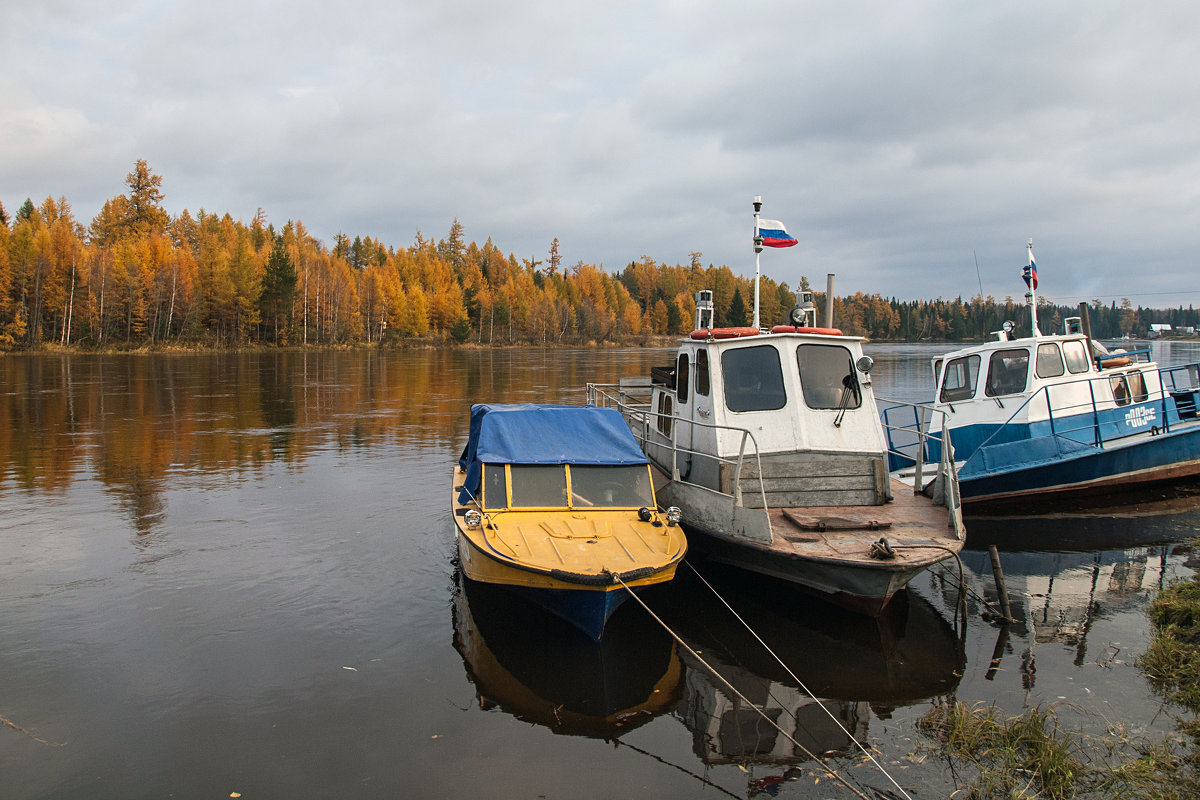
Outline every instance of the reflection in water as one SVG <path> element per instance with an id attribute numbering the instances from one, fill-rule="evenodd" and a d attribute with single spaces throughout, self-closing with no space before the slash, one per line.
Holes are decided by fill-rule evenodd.
<path id="1" fill-rule="evenodd" d="M 272 461 L 299 466 L 319 450 L 399 446 L 417 453 L 454 449 L 466 435 L 467 409 L 472 402 L 580 402 L 586 380 L 614 380 L 626 370 L 654 359 L 658 351 L 526 351 L 434 350 L 283 351 L 165 355 L 8 355 L 0 359 L 0 487 L 43 493 L 67 491 L 75 481 L 95 479 L 119 500 L 140 535 L 151 532 L 164 518 L 162 495 L 168 483 L 183 476 L 194 481 L 240 481 L 260 475 Z"/>
<path id="2" fill-rule="evenodd" d="M 682 668 L 673 639 L 640 609 L 621 608 L 610 621 L 600 643 L 588 638 L 560 619 L 518 599 L 501 588 L 459 578 L 453 602 L 454 641 L 483 709 L 498 708 L 524 721 L 544 725 L 557 733 L 611 739 L 673 708 L 681 690 Z"/>
<path id="3" fill-rule="evenodd" d="M 808 759 L 807 754 L 858 752 L 849 736 L 863 740 L 871 713 L 886 719 L 895 709 L 951 692 L 957 685 L 964 662 L 962 645 L 951 626 L 927 601 L 909 592 L 899 596 L 878 620 L 847 612 L 796 591 L 791 585 L 708 564 L 701 566 L 704 576 L 795 675 L 795 679 L 757 641 L 690 569 L 683 569 L 654 610 L 731 685 L 804 747 L 799 749 L 688 655 L 687 688 L 679 714 L 693 734 L 693 750 L 706 763 L 798 764 Z M 824 711 L 808 692 L 822 700 Z"/>
<path id="4" fill-rule="evenodd" d="M 776 662 L 690 570 L 682 569 L 673 583 L 645 590 L 644 600 L 720 676 L 719 680 L 690 652 L 677 657 L 674 642 L 640 606 L 626 604 L 613 619 L 601 644 L 592 643 L 556 619 L 487 586 L 468 582 L 455 591 L 454 641 L 484 707 L 493 707 L 561 733 L 609 738 L 672 709 L 692 733 L 694 753 L 706 764 L 799 765 L 810 754 L 858 752 L 852 738 L 865 738 L 871 713 L 886 719 L 894 709 L 954 691 L 964 662 L 961 644 L 950 625 L 930 604 L 916 595 L 900 595 L 892 612 L 877 620 L 842 611 L 797 592 L 789 585 L 735 571 L 719 572 L 713 567 L 713 585 L 789 666 L 803 687 Z M 799 747 L 764 719 L 763 714 L 794 738 Z M 723 680 L 735 687 L 745 700 L 729 690 Z"/>
<path id="5" fill-rule="evenodd" d="M 1073 651 L 1072 662 L 1077 668 L 1089 660 L 1089 633 L 1098 623 L 1128 611 L 1137 612 L 1167 583 L 1171 570 L 1169 558 L 1190 552 L 1189 545 L 1161 545 L 1086 552 L 1011 552 L 1002 554 L 1002 566 L 1015 624 L 999 628 L 988 677 L 992 679 L 1006 657 L 1013 653 L 1011 637 L 1025 642 L 1017 663 L 1026 691 L 1036 686 L 1037 645 L 1055 644 Z M 996 607 L 998 597 L 987 552 L 974 550 L 961 554 L 970 582 L 982 591 L 982 600 Z M 1103 665 L 1119 656 L 1119 646 L 1106 642 L 1099 652 L 1090 654 L 1090 660 Z M 972 601 L 971 614 L 982 613 L 982 604 Z"/>

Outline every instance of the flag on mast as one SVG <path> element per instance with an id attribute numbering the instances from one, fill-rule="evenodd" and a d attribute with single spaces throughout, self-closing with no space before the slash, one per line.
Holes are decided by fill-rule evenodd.
<path id="1" fill-rule="evenodd" d="M 1032 249 L 1032 245 L 1029 248 L 1029 263 L 1023 277 L 1027 285 L 1031 290 L 1036 291 L 1038 287 L 1038 280 L 1036 263 Z"/>
<path id="2" fill-rule="evenodd" d="M 777 220 L 759 219 L 757 224 L 756 235 L 761 237 L 763 246 L 781 248 L 797 245 L 799 240 L 789 235 L 783 223 Z"/>

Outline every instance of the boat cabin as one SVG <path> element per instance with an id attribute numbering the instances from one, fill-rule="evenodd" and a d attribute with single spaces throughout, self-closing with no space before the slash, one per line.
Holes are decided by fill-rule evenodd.
<path id="1" fill-rule="evenodd" d="M 681 342 L 673 364 L 652 369 L 649 427 L 644 433 L 647 455 L 670 475 L 729 494 L 732 474 L 741 462 L 744 476 L 758 467 L 746 462 L 763 461 L 764 476 L 773 462 L 788 462 L 796 480 L 807 478 L 808 491 L 817 492 L 813 474 L 834 457 L 853 457 L 861 462 L 854 468 L 871 480 L 834 482 L 823 501 L 810 494 L 810 504 L 823 505 L 856 504 L 883 502 L 889 492 L 881 466 L 876 477 L 875 458 L 881 464 L 886 449 L 871 388 L 871 359 L 863 357 L 860 338 L 809 325 L 780 325 L 767 332 L 751 328 L 712 328 L 711 292 L 697 293 L 697 329 Z M 811 322 L 807 314 L 796 314 L 789 321 Z M 805 298 L 800 297 L 796 308 L 803 310 Z M 780 476 L 779 486 L 791 485 Z"/>
<path id="2" fill-rule="evenodd" d="M 983 443 L 998 444 L 1052 435 L 1088 445 L 1128 435 L 1150 432 L 1194 412 L 1190 392 L 1180 393 L 1178 406 L 1170 385 L 1164 386 L 1163 373 L 1149 358 L 1149 350 L 1109 352 L 1079 331 L 1078 317 L 1067 319 L 1064 334 L 1011 338 L 1011 322 L 989 342 L 954 351 L 932 361 L 935 384 L 934 406 L 947 413 L 955 431 L 955 457 L 961 461 Z"/>

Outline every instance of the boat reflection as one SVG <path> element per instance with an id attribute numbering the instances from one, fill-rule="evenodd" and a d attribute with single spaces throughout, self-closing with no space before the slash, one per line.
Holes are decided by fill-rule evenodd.
<path id="1" fill-rule="evenodd" d="M 1165 544 L 1084 552 L 1003 552 L 1002 563 L 1014 624 L 999 628 L 989 678 L 1000 668 L 1002 659 L 1014 650 L 1011 638 L 1024 644 L 1018 667 L 1026 689 L 1035 685 L 1034 646 L 1055 643 L 1074 651 L 1073 663 L 1078 667 L 1088 660 L 1088 634 L 1099 621 L 1129 611 L 1141 610 L 1170 579 L 1172 555 L 1191 551 L 1187 544 Z M 961 554 L 968 582 L 980 589 L 983 600 L 995 607 L 998 597 L 987 552 L 972 550 Z M 980 613 L 983 607 L 973 598 L 970 613 Z M 1092 654 L 1103 664 L 1104 655 Z"/>
<path id="2" fill-rule="evenodd" d="M 689 569 L 681 570 L 655 610 L 707 664 L 742 695 L 741 699 L 690 654 L 682 656 L 687 669 L 684 694 L 677 715 L 693 733 L 693 751 L 705 764 L 799 764 L 818 754 L 857 750 L 851 737 L 863 740 L 872 714 L 886 719 L 895 709 L 955 690 L 964 664 L 964 649 L 950 624 L 930 603 L 910 591 L 898 596 L 879 619 L 872 619 L 826 604 L 786 584 L 735 570 L 701 564 L 704 577 L 794 673 L 794 679 Z M 763 718 L 758 709 L 794 738 L 799 747 Z"/>
<path id="3" fill-rule="evenodd" d="M 459 578 L 453 599 L 454 642 L 483 709 L 497 708 L 521 720 L 545 726 L 557 733 L 611 739 L 675 708 L 682 689 L 683 666 L 677 654 L 675 641 L 643 610 L 628 603 L 610 619 L 601 642 L 591 639 L 564 621 L 530 604 L 518 602 L 502 588 Z"/>

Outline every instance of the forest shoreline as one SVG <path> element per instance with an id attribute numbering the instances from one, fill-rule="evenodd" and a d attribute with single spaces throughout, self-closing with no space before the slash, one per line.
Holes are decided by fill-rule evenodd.
<path id="1" fill-rule="evenodd" d="M 382 351 L 427 350 L 504 350 L 534 348 L 553 350 L 558 349 L 649 349 L 673 347 L 683 337 L 679 335 L 657 335 L 624 341 L 524 342 L 503 343 L 457 342 L 447 338 L 431 337 L 398 339 L 378 342 L 287 344 L 283 345 L 246 343 L 237 345 L 166 343 L 152 343 L 93 346 L 44 342 L 0 352 L 0 357 L 26 355 L 115 355 L 122 354 L 145 355 L 183 355 L 218 353 L 325 352 L 375 349 Z M 988 339 L 923 339 L 918 342 L 904 339 L 862 337 L 864 342 L 875 344 L 941 344 L 953 349 L 983 342 Z M 1200 341 L 1199 337 L 1171 337 L 1165 341 Z M 1148 339 L 1134 339 L 1129 344 L 1157 341 Z"/>

